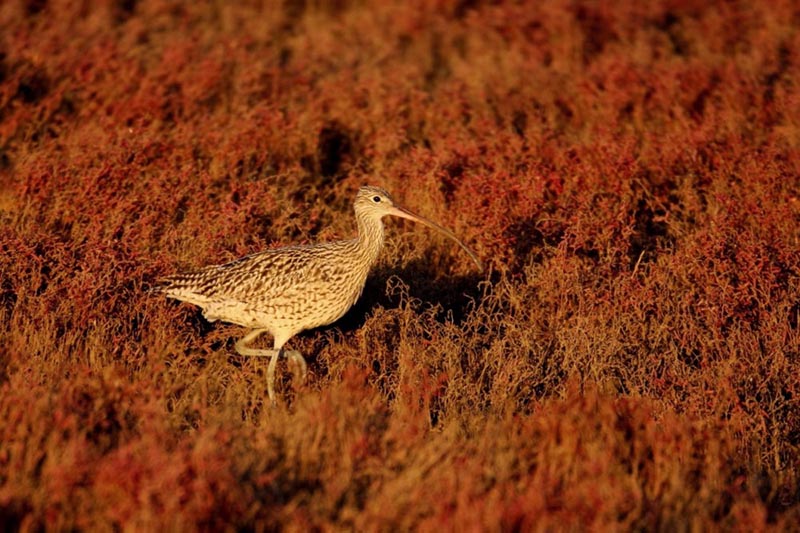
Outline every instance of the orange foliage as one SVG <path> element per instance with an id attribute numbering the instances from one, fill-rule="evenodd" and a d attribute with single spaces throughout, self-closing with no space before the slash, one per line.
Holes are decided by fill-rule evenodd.
<path id="1" fill-rule="evenodd" d="M 4 529 L 358 529 L 616 530 L 779 529 L 800 521 L 800 79 L 800 12 L 794 2 L 695 1 L 393 2 L 177 2 L 108 0 L 95 6 L 63 0 L 22 0 L 0 3 L 0 517 Z M 271 409 L 266 399 L 265 362 L 238 357 L 231 347 L 241 328 L 205 322 L 196 309 L 160 299 L 146 291 L 159 276 L 286 244 L 349 237 L 354 230 L 350 204 L 359 184 L 383 185 L 406 206 L 451 228 L 489 264 L 488 273 L 478 276 L 460 251 L 427 231 L 389 220 L 386 250 L 357 306 L 341 322 L 290 341 L 309 358 L 311 376 L 303 386 L 281 371 L 281 405 Z"/>

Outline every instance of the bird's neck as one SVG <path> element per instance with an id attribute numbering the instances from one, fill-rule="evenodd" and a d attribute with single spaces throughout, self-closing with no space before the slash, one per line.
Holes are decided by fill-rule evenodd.
<path id="1" fill-rule="evenodd" d="M 357 213 L 358 236 L 357 241 L 359 253 L 366 259 L 369 264 L 373 264 L 377 259 L 383 246 L 384 240 L 384 227 L 381 219 L 370 217 Z"/>

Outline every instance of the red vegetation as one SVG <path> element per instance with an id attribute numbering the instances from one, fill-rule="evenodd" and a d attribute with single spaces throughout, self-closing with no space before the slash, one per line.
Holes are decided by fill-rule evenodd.
<path id="1" fill-rule="evenodd" d="M 800 9 L 795 2 L 595 1 L 495 2 L 177 2 L 110 0 L 99 6 L 64 0 L 0 2 L 0 526 L 28 530 L 398 529 L 589 530 L 777 529 L 800 522 Z M 157 277 L 281 245 L 352 236 L 352 195 L 365 182 L 390 189 L 402 204 L 451 228 L 489 264 L 489 272 L 479 276 L 459 248 L 421 228 L 389 220 L 387 248 L 360 302 L 341 322 L 290 341 L 308 357 L 312 374 L 306 386 L 295 385 L 282 362 L 280 407 L 267 406 L 264 361 L 240 358 L 232 348 L 242 328 L 205 322 L 197 310 L 147 293 Z"/>

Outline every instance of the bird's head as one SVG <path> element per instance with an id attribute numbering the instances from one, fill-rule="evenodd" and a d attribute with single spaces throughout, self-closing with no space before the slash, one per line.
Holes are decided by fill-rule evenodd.
<path id="1" fill-rule="evenodd" d="M 362 214 L 379 220 L 386 215 L 391 215 L 411 220 L 427 226 L 443 234 L 458 243 L 471 257 L 479 269 L 483 270 L 482 264 L 471 250 L 466 247 L 453 233 L 439 225 L 396 204 L 388 192 L 378 187 L 370 186 L 363 186 L 359 189 L 354 203 L 354 207 L 357 214 Z"/>
<path id="2" fill-rule="evenodd" d="M 379 219 L 387 215 L 392 215 L 407 218 L 409 215 L 416 216 L 411 213 L 403 209 L 396 206 L 394 200 L 388 192 L 378 187 L 370 186 L 362 186 L 359 190 L 354 203 L 355 210 Z"/>

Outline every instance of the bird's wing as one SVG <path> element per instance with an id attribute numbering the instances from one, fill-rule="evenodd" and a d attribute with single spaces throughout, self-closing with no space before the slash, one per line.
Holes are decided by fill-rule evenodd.
<path id="1" fill-rule="evenodd" d="M 279 298 L 290 298 L 295 294 L 320 283 L 325 283 L 339 267 L 330 259 L 331 253 L 337 243 L 329 243 L 325 247 L 315 246 L 298 246 L 269 250 L 246 256 L 225 264 L 209 266 L 194 272 L 172 276 L 163 280 L 162 291 L 180 298 L 179 294 L 190 294 L 202 297 L 204 300 L 217 302 L 228 301 L 250 302 L 257 301 L 269 301 Z"/>

